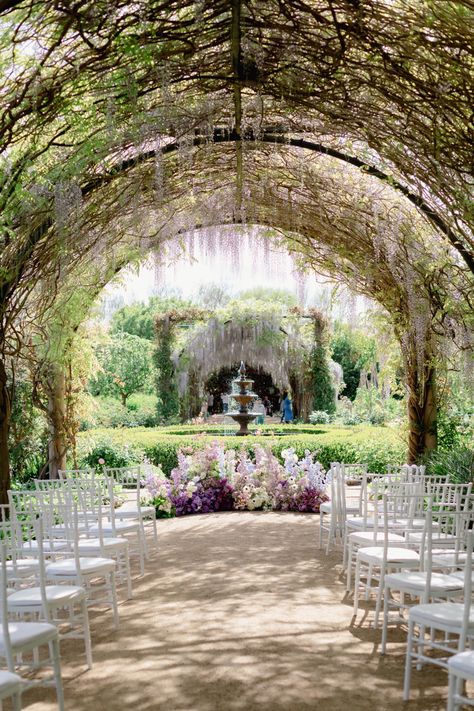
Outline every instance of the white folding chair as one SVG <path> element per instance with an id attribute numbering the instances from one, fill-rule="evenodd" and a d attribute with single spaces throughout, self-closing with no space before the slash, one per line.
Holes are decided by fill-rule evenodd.
<path id="1" fill-rule="evenodd" d="M 145 557 L 147 558 L 149 554 L 145 528 L 145 524 L 148 520 L 152 525 L 155 548 L 158 548 L 158 536 L 157 529 L 156 510 L 155 506 L 141 502 L 142 492 L 142 479 L 145 474 L 144 470 L 147 465 L 140 465 L 133 467 L 111 468 L 105 469 L 105 474 L 111 478 L 120 486 L 121 490 L 118 495 L 125 497 L 125 501 L 115 509 L 115 516 L 117 520 L 135 519 L 139 521 L 140 526 L 142 533 Z"/>
<path id="2" fill-rule="evenodd" d="M 41 518 L 31 523 L 23 523 L 22 530 L 23 537 L 34 538 L 37 545 L 37 558 L 39 566 L 39 586 L 25 586 L 9 594 L 7 601 L 8 611 L 20 618 L 32 618 L 54 624 L 58 627 L 60 640 L 68 638 L 83 639 L 85 648 L 86 659 L 88 668 L 92 668 L 92 655 L 86 593 L 85 588 L 75 585 L 46 585 L 45 561 L 43 547 L 43 532 Z M 12 564 L 15 568 L 15 558 Z"/>
<path id="3" fill-rule="evenodd" d="M 434 665 L 448 670 L 449 658 L 455 654 L 463 651 L 468 640 L 471 645 L 474 640 L 474 612 L 471 607 L 473 533 L 469 532 L 467 536 L 467 553 L 463 579 L 463 588 L 464 602 L 445 602 L 423 603 L 410 608 L 408 618 L 408 634 L 403 698 L 405 702 L 409 700 L 413 664 L 419 671 L 427 664 Z M 437 654 L 428 654 L 426 650 L 435 651 Z"/>
<path id="4" fill-rule="evenodd" d="M 22 682 L 21 677 L 16 674 L 11 673 L 7 671 L 0 671 L 0 711 L 2 711 L 2 702 L 4 699 L 11 698 L 12 702 L 13 711 L 21 711 L 22 707 L 21 697 L 22 689 Z"/>
<path id="5" fill-rule="evenodd" d="M 463 580 L 455 575 L 435 571 L 433 560 L 433 541 L 439 542 L 443 536 L 452 543 L 454 536 L 458 547 L 464 544 L 468 521 L 468 516 L 465 512 L 457 511 L 446 512 L 438 510 L 433 510 L 433 501 L 431 497 L 426 516 L 426 525 L 423 534 L 420 547 L 420 569 L 416 571 L 395 572 L 386 575 L 384 585 L 384 603 L 383 626 L 381 653 L 384 654 L 386 650 L 388 623 L 406 624 L 406 613 L 416 600 L 425 603 L 435 600 L 452 599 L 463 595 Z M 410 545 L 412 535 L 416 535 L 418 540 L 419 531 L 407 532 L 407 540 Z"/>
<path id="6" fill-rule="evenodd" d="M 0 657 L 4 657 L 9 673 L 16 674 L 15 657 L 21 660 L 20 669 L 25 668 L 29 670 L 45 667 L 52 668 L 52 676 L 35 680 L 22 679 L 23 689 L 34 685 L 55 686 L 59 711 L 64 711 L 64 700 L 60 661 L 58 631 L 54 625 L 44 622 L 28 622 L 8 621 L 7 584 L 6 551 L 5 544 L 0 543 L 1 574 L 0 587 L 1 620 L 0 643 Z M 45 659 L 40 658 L 39 650 L 45 647 L 49 648 L 49 656 Z M 32 660 L 28 663 L 26 659 L 32 654 Z"/>
<path id="7" fill-rule="evenodd" d="M 71 502 L 74 496 L 78 506 L 78 515 L 83 524 L 77 544 L 80 556 L 87 557 L 93 557 L 112 558 L 116 563 L 116 580 L 125 584 L 127 588 L 127 599 L 133 599 L 129 551 L 130 547 L 128 539 L 123 536 L 115 536 L 105 535 L 103 530 L 104 522 L 109 522 L 114 512 L 110 510 L 115 504 L 108 498 L 108 486 L 105 480 L 97 479 L 89 480 L 85 486 L 82 480 L 80 487 L 70 481 L 71 491 Z"/>
<path id="8" fill-rule="evenodd" d="M 114 627 L 118 630 L 119 624 L 115 571 L 116 573 L 116 562 L 110 557 L 91 557 L 81 556 L 78 543 L 81 532 L 79 528 L 77 503 L 73 502 L 70 506 L 66 506 L 58 510 L 58 514 L 61 518 L 65 531 L 65 538 L 69 547 L 67 555 L 63 552 L 60 558 L 46 564 L 46 577 L 48 581 L 56 582 L 62 584 L 72 584 L 86 589 L 88 606 L 104 605 L 112 610 L 114 623 Z M 50 546 L 54 545 L 53 539 Z"/>
<path id="9" fill-rule="evenodd" d="M 379 536 L 379 508 L 377 504 L 374 509 L 373 545 L 357 549 L 354 592 L 354 615 L 357 616 L 361 585 L 365 588 L 365 598 L 368 599 L 371 591 L 376 590 L 376 606 L 374 622 L 374 628 L 377 628 L 381 605 L 384 580 L 388 572 L 392 570 L 407 570 L 420 568 L 420 556 L 416 551 L 409 548 L 406 539 L 400 535 L 402 530 L 410 529 L 411 522 L 416 516 L 423 501 L 423 497 L 419 494 L 411 495 L 405 493 L 398 497 L 383 493 L 383 505 L 382 520 L 383 540 L 381 544 Z M 403 529 L 397 525 L 397 518 L 399 514 L 404 517 Z M 399 540 L 393 541 L 392 532 L 393 528 L 399 532 Z M 375 487 L 376 499 L 378 505 L 378 489 Z M 412 507 L 407 506 L 407 501 Z"/>
<path id="10" fill-rule="evenodd" d="M 330 552 L 331 545 L 339 542 L 344 545 L 345 523 L 347 515 L 357 515 L 361 513 L 361 491 L 360 484 L 367 470 L 367 464 L 346 464 L 333 462 L 328 473 L 328 478 L 330 482 L 330 501 L 320 505 L 320 519 L 319 548 L 323 547 L 323 533 L 327 532 L 326 554 Z M 328 527 L 324 523 L 324 516 L 329 514 L 330 518 Z"/>

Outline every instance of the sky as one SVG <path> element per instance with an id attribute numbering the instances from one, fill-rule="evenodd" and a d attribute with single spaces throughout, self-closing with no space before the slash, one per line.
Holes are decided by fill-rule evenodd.
<path id="1" fill-rule="evenodd" d="M 239 234 L 237 239 L 230 229 L 220 228 L 219 237 L 209 250 L 208 241 L 194 239 L 192 245 L 187 244 L 185 253 L 180 255 L 176 252 L 161 260 L 152 253 L 139 268 L 129 267 L 122 271 L 118 278 L 104 290 L 101 301 L 100 310 L 105 320 L 109 319 L 115 308 L 138 301 L 146 302 L 150 296 L 169 291 L 178 292 L 185 297 L 191 298 L 197 294 L 201 285 L 219 285 L 232 295 L 257 287 L 284 289 L 294 294 L 301 306 L 317 306 L 329 316 L 349 322 L 359 320 L 370 306 L 366 298 L 354 295 L 344 288 L 339 288 L 336 297 L 334 292 L 336 283 L 314 273 L 301 276 L 288 252 L 268 247 L 268 242 L 257 239 L 251 234 Z"/>

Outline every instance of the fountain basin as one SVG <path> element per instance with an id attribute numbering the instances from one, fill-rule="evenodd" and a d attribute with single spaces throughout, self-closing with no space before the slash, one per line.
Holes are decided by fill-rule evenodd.
<path id="1" fill-rule="evenodd" d="M 251 434 L 248 430 L 248 425 L 254 421 L 257 416 L 257 413 L 243 412 L 231 412 L 227 414 L 238 423 L 240 427 L 239 431 L 235 432 L 236 436 L 245 436 Z"/>

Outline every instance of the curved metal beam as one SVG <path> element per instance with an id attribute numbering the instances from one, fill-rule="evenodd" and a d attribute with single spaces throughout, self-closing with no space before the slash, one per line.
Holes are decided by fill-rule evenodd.
<path id="1" fill-rule="evenodd" d="M 432 225 L 442 233 L 459 253 L 470 270 L 474 275 L 474 255 L 465 246 L 458 236 L 438 213 L 420 196 L 414 193 L 406 186 L 383 171 L 367 162 L 345 152 L 331 148 L 323 144 L 303 139 L 292 138 L 282 132 L 264 131 L 261 136 L 257 137 L 250 133 L 242 137 L 237 132 L 222 128 L 215 128 L 212 137 L 212 143 L 224 143 L 245 141 L 269 143 L 290 146 L 315 152 L 332 157 L 358 168 L 366 173 L 386 183 L 402 194 L 410 202 L 429 220 Z M 107 177 L 123 172 L 140 162 L 155 157 L 156 151 L 150 150 L 120 162 L 109 171 Z M 107 179 L 99 176 L 96 181 L 83 187 L 83 194 L 85 195 L 97 188 Z M 178 149 L 179 141 L 165 146 L 161 149 L 163 155 L 174 152 Z M 194 146 L 200 146 L 209 142 L 209 136 L 196 136 L 193 141 Z"/>

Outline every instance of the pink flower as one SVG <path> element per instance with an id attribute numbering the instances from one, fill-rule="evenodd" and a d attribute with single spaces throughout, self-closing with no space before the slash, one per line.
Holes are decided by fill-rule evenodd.
<path id="1" fill-rule="evenodd" d="M 98 460 L 98 464 L 103 465 L 105 464 L 105 460 L 103 458 L 99 458 Z"/>

